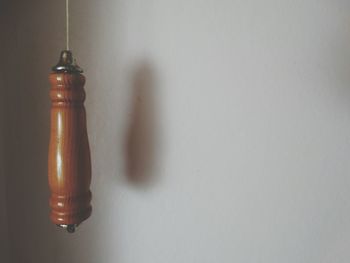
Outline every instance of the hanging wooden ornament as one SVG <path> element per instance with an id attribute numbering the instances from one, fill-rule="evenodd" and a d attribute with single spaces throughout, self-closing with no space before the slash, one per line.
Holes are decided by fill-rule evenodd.
<path id="1" fill-rule="evenodd" d="M 84 106 L 85 96 L 84 86 L 85 80 L 82 69 L 75 63 L 72 53 L 69 49 L 69 29 L 68 0 L 66 0 L 67 34 L 67 41 L 66 50 L 62 51 L 57 65 L 53 67 L 49 78 L 51 85 L 50 95 L 51 103 L 51 129 L 48 158 L 48 176 L 51 195 L 49 203 L 51 208 L 50 218 L 54 224 L 66 229 L 70 233 L 74 232 L 76 227 L 90 216 L 92 211 L 90 186 L 91 178 L 91 165 L 90 154 L 86 124 L 86 115 Z"/>

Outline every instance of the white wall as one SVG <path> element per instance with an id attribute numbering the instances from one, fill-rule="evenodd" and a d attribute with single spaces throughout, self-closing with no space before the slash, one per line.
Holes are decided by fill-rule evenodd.
<path id="1" fill-rule="evenodd" d="M 49 129 L 48 73 L 64 44 L 64 2 L 36 1 L 13 1 L 13 35 L 7 71 L 10 80 L 4 92 L 9 110 L 6 148 L 7 152 L 7 182 L 12 262 L 50 262 L 159 263 L 199 262 L 334 263 L 350 262 L 350 219 L 350 2 L 343 0 L 276 1 L 188 0 L 111 1 L 72 0 L 72 47 L 80 65 L 85 69 L 87 98 L 88 127 L 93 161 L 93 216 L 72 235 L 62 232 L 50 223 L 48 218 L 46 166 Z"/>

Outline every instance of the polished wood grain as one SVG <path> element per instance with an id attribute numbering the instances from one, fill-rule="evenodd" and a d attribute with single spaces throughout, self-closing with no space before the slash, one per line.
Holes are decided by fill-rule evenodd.
<path id="1" fill-rule="evenodd" d="M 51 193 L 50 201 L 51 213 L 50 217 L 53 223 L 66 225 L 75 224 L 79 224 L 90 216 L 92 208 L 90 204 L 91 200 L 90 181 L 91 183 L 91 167 L 90 154 L 86 124 L 86 115 L 84 106 L 85 94 L 84 88 L 85 78 L 82 74 L 76 73 L 51 73 L 49 77 L 51 85 L 50 95 L 51 101 L 51 129 L 48 159 L 48 176 Z"/>

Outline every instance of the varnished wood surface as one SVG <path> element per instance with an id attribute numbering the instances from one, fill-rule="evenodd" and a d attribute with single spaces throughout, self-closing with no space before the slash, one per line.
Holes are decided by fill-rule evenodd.
<path id="1" fill-rule="evenodd" d="M 51 130 L 49 146 L 48 163 L 48 170 L 49 184 L 51 192 L 50 204 L 51 210 L 51 220 L 56 224 L 79 224 L 90 216 L 92 208 L 90 204 L 91 200 L 90 184 L 91 180 L 91 168 L 90 153 L 86 125 L 86 115 L 84 106 L 85 94 L 84 88 L 85 78 L 82 74 L 76 73 L 72 74 L 68 73 L 51 73 L 49 78 L 51 85 L 50 95 L 51 101 Z"/>

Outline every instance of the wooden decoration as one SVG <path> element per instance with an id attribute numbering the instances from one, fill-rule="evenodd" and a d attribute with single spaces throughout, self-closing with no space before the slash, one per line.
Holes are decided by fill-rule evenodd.
<path id="1" fill-rule="evenodd" d="M 48 159 L 48 174 L 51 193 L 50 203 L 51 211 L 50 217 L 53 223 L 59 226 L 66 228 L 69 232 L 73 232 L 78 225 L 89 217 L 92 209 L 90 204 L 91 200 L 90 181 L 91 183 L 91 167 L 90 154 L 86 124 L 86 115 L 84 106 L 85 94 L 84 88 L 85 78 L 82 74 L 82 70 L 74 63 L 71 51 L 62 51 L 59 63 L 54 67 L 52 72 L 49 77 L 51 85 L 50 95 L 51 101 L 51 129 Z"/>

